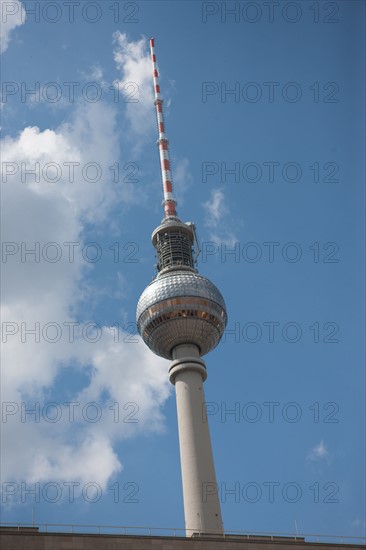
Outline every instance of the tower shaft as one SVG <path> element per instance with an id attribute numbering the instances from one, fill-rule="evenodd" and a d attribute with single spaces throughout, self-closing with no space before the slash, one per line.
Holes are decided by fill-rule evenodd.
<path id="1" fill-rule="evenodd" d="M 175 384 L 176 394 L 180 452 L 186 532 L 188 537 L 195 533 L 201 533 L 223 534 L 223 526 L 210 436 L 206 413 L 203 383 L 206 377 L 206 369 L 196 346 L 188 345 L 181 345 L 173 350 L 174 361 L 170 370 L 170 381 Z"/>

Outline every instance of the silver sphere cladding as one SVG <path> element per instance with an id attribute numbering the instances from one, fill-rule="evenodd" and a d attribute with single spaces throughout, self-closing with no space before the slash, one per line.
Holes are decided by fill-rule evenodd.
<path id="1" fill-rule="evenodd" d="M 172 359 L 172 350 L 176 345 L 189 343 L 197 345 L 200 350 L 200 355 L 205 355 L 218 344 L 225 329 L 227 321 L 226 306 L 221 293 L 211 281 L 191 270 L 173 270 L 167 273 L 157 276 L 143 292 L 138 302 L 136 315 L 138 330 L 147 346 L 155 353 L 160 356 L 168 359 Z"/>

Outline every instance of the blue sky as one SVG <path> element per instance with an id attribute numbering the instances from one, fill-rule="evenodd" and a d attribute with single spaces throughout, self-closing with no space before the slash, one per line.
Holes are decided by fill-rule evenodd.
<path id="1" fill-rule="evenodd" d="M 218 285 L 227 303 L 229 322 L 223 341 L 206 359 L 208 374 L 205 390 L 225 530 L 284 532 L 301 532 L 361 536 L 365 533 L 364 480 L 364 187 L 364 3 L 360 2 L 86 2 L 75 3 L 73 14 L 66 3 L 2 1 L 2 181 L 3 217 L 2 396 L 3 402 L 2 521 L 73 523 L 184 527 L 174 391 L 167 379 L 168 362 L 153 355 L 135 333 L 135 307 L 141 293 L 154 274 L 154 254 L 149 235 L 162 219 L 159 164 L 148 38 L 155 35 L 175 189 L 180 219 L 196 221 L 201 247 L 198 269 Z"/>

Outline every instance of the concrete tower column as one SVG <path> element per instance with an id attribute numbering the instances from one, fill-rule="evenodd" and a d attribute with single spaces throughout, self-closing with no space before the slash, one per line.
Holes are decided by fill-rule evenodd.
<path id="1" fill-rule="evenodd" d="M 205 413 L 205 404 L 203 383 L 207 376 L 204 361 L 200 358 L 198 346 L 193 345 L 179 345 L 173 349 L 173 362 L 169 371 L 170 381 L 175 385 L 176 393 L 179 439 L 186 533 L 190 537 L 194 532 L 223 534 L 223 526 L 213 458 L 208 422 Z"/>

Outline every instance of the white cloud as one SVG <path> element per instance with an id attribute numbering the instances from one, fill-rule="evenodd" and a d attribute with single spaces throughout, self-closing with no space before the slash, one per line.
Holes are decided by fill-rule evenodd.
<path id="1" fill-rule="evenodd" d="M 80 79 L 84 81 L 89 84 L 91 83 L 95 83 L 99 86 L 101 91 L 107 93 L 107 90 L 111 84 L 104 79 L 104 73 L 103 68 L 99 65 L 92 65 L 89 70 L 85 71 L 79 71 Z M 98 92 L 101 93 L 95 86 L 96 91 L 94 92 L 96 96 Z"/>
<path id="2" fill-rule="evenodd" d="M 135 134 L 141 138 L 146 137 L 147 132 L 156 126 L 154 111 L 154 100 L 152 80 L 152 67 L 150 55 L 147 49 L 147 40 L 143 38 L 136 42 L 129 42 L 126 34 L 119 31 L 113 34 L 115 44 L 114 57 L 117 68 L 122 72 L 122 79 L 114 81 L 118 89 L 123 94 L 126 107 L 126 114 L 129 121 L 130 127 Z"/>
<path id="3" fill-rule="evenodd" d="M 95 81 L 103 82 L 103 71 L 101 67 L 99 66 L 94 66 L 90 75 L 92 80 Z"/>
<path id="4" fill-rule="evenodd" d="M 14 414 L 9 414 L 1 432 L 6 445 L 2 462 L 2 479 L 25 481 L 93 481 L 104 487 L 108 480 L 123 467 L 114 449 L 116 441 L 146 431 L 161 430 L 164 424 L 161 408 L 171 391 L 167 378 L 166 362 L 157 357 L 134 335 L 136 342 L 130 342 L 130 336 L 121 330 L 118 340 L 115 332 L 107 327 L 100 327 L 100 338 L 93 344 L 83 336 L 82 327 L 91 319 L 84 319 L 80 304 L 89 291 L 84 279 L 92 269 L 80 252 L 85 243 L 85 224 L 106 224 L 112 207 L 129 199 L 122 186 L 113 185 L 110 167 L 120 156 L 120 145 L 116 128 L 117 109 L 100 103 L 79 105 L 72 118 L 55 129 L 24 128 L 16 137 L 6 137 L 2 144 L 2 168 L 17 172 L 2 182 L 3 213 L 2 222 L 3 239 L 14 252 L 3 265 L 3 290 L 2 321 L 4 326 L 15 331 L 2 346 L 2 397 Z M 42 415 L 39 423 L 33 421 L 31 414 L 22 422 L 22 401 L 30 406 L 38 402 L 41 409 L 56 389 L 63 396 L 58 404 L 61 417 L 56 423 L 48 422 Z M 92 401 L 97 403 L 103 413 L 97 422 L 89 422 L 79 413 L 83 406 Z M 137 423 L 116 420 L 110 407 L 111 403 L 119 403 L 121 417 L 129 414 L 128 403 L 135 404 Z M 30 249 L 40 246 L 39 262 L 29 255 L 21 262 L 22 242 Z M 59 376 L 82 379 L 78 386 L 57 387 Z M 97 174 L 92 165 L 87 178 L 82 170 L 90 163 L 97 163 L 102 175 L 95 183 L 89 181 Z M 79 403 L 75 420 L 71 422 L 65 400 Z M 25 335 L 24 328 L 37 330 L 41 341 L 36 343 L 34 334 Z M 73 323 L 80 323 L 75 329 L 74 342 L 69 341 L 70 328 Z M 71 247 L 64 243 L 76 243 L 74 261 L 70 260 Z M 126 275 L 121 270 L 116 275 L 116 288 Z M 46 259 L 61 251 L 61 258 L 54 263 Z M 78 163 L 75 167 L 74 182 L 70 177 L 70 163 Z M 24 170 L 37 170 L 39 178 L 30 173 L 26 178 Z M 44 244 L 55 243 L 44 256 Z M 54 344 L 49 341 L 55 334 L 62 335 Z M 123 63 L 131 66 L 127 55 Z M 132 58 L 135 50 L 128 47 Z"/>
<path id="5" fill-rule="evenodd" d="M 230 213 L 226 201 L 224 193 L 222 190 L 217 188 L 211 191 L 211 195 L 209 200 L 203 204 L 205 212 L 204 213 L 205 225 L 208 229 L 211 240 L 219 244 L 224 243 L 229 246 L 233 246 L 237 240 L 234 233 L 231 228 Z"/>
<path id="6" fill-rule="evenodd" d="M 172 164 L 173 178 L 173 192 L 174 196 L 178 203 L 178 212 L 179 210 L 179 205 L 184 204 L 184 196 L 187 190 L 193 183 L 193 179 L 189 169 L 189 163 L 188 159 L 184 158 L 177 161 L 176 164 Z"/>
<path id="7" fill-rule="evenodd" d="M 19 370 L 19 378 L 9 381 L 9 374 L 4 370 L 3 376 L 7 381 L 7 390 L 3 405 L 9 413 L 14 412 L 14 403 L 19 406 L 18 414 L 8 415 L 2 430 L 2 436 L 6 446 L 2 461 L 2 482 L 13 481 L 45 482 L 76 481 L 83 483 L 96 482 L 103 488 L 111 477 L 121 470 L 123 457 L 117 455 L 113 447 L 117 441 L 132 437 L 147 431 L 160 431 L 164 425 L 161 407 L 170 392 L 167 380 L 166 363 L 154 356 L 138 338 L 136 343 L 122 343 L 127 334 L 122 333 L 120 342 L 116 343 L 111 330 L 103 327 L 103 336 L 97 344 L 85 342 L 77 332 L 73 345 L 63 339 L 56 352 L 53 345 L 42 342 L 38 345 L 22 344 L 22 353 L 17 353 L 13 360 L 5 356 L 4 360 L 5 368 Z M 45 407 L 50 401 L 46 396 L 56 378 L 56 372 L 62 369 L 70 368 L 70 374 L 84 371 L 90 373 L 89 381 L 79 392 L 75 392 L 70 398 L 56 401 L 56 406 Z M 22 402 L 27 403 L 26 408 L 36 410 L 39 417 L 39 423 L 35 423 L 33 414 L 26 414 Z M 78 362 L 78 367 L 67 366 L 74 360 Z M 59 420 L 54 423 L 47 421 L 58 415 Z M 48 379 L 39 375 L 48 371 Z M 9 351 L 17 351 L 14 344 Z M 66 400 L 74 405 L 65 405 Z M 24 387 L 23 377 L 28 384 Z"/>
<path id="8" fill-rule="evenodd" d="M 327 459 L 329 455 L 328 449 L 327 448 L 323 440 L 322 439 L 319 443 L 312 448 L 308 456 L 309 460 L 320 460 Z"/>
<path id="9" fill-rule="evenodd" d="M 229 212 L 225 204 L 225 199 L 223 191 L 219 189 L 211 191 L 211 199 L 204 204 L 207 212 L 206 221 L 207 226 L 216 228 L 223 218 Z"/>
<path id="10" fill-rule="evenodd" d="M 10 2 L 6 0 L 0 0 L 0 15 L 1 19 L 0 42 L 0 53 L 4 53 L 7 49 L 9 45 L 11 31 L 25 22 L 26 14 L 25 10 L 22 4 L 19 0 L 13 0 Z"/>

